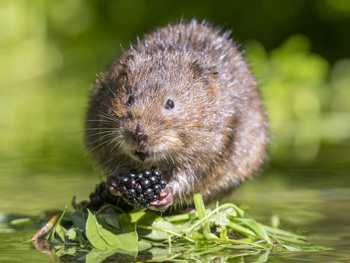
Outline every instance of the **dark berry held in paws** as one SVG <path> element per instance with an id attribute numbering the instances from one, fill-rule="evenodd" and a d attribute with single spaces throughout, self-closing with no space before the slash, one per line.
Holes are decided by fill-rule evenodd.
<path id="1" fill-rule="evenodd" d="M 148 179 L 151 181 L 152 185 L 156 184 L 158 181 L 157 177 L 156 176 L 152 176 Z"/>
<path id="2" fill-rule="evenodd" d="M 131 178 L 129 178 L 129 179 L 125 184 L 126 187 L 129 188 L 134 188 L 136 185 L 136 180 Z"/>
<path id="3" fill-rule="evenodd" d="M 143 189 L 147 189 L 147 188 L 151 187 L 152 184 L 150 180 L 148 179 L 144 179 L 141 183 L 141 185 Z"/>
<path id="4" fill-rule="evenodd" d="M 141 194 L 143 192 L 143 188 L 142 188 L 141 184 L 137 184 L 136 188 L 135 186 L 135 191 L 139 194 Z"/>
<path id="5" fill-rule="evenodd" d="M 128 184 L 129 178 L 128 177 L 124 176 L 120 178 L 120 181 L 121 185 L 126 186 L 127 182 Z"/>
<path id="6" fill-rule="evenodd" d="M 143 194 L 139 194 L 137 198 L 137 201 L 141 204 L 142 204 L 146 202 L 146 200 Z"/>
<path id="7" fill-rule="evenodd" d="M 144 179 L 143 174 L 142 172 L 136 175 L 136 180 L 139 181 L 143 180 Z"/>
<path id="8" fill-rule="evenodd" d="M 149 170 L 145 170 L 142 172 L 144 177 L 147 178 L 149 178 L 151 176 L 152 172 Z"/>
<path id="9" fill-rule="evenodd" d="M 159 195 L 162 189 L 166 184 L 162 177 L 161 173 L 154 166 L 149 170 L 144 170 L 140 172 L 136 172 L 135 170 L 130 170 L 128 174 L 125 174 L 121 176 L 113 176 L 120 178 L 116 180 L 118 181 L 119 185 L 117 186 L 122 196 L 121 197 L 126 200 L 127 203 L 136 207 L 149 207 L 151 202 L 156 201 L 160 199 Z M 109 179 L 108 182 L 115 184 L 114 179 L 114 181 Z"/>
<path id="10" fill-rule="evenodd" d="M 160 172 L 159 171 L 155 171 L 154 174 L 157 178 L 159 180 L 160 180 L 162 176 Z"/>
<path id="11" fill-rule="evenodd" d="M 162 188 L 160 184 L 156 184 L 153 188 L 156 195 L 157 193 L 157 195 L 161 192 Z"/>
<path id="12" fill-rule="evenodd" d="M 159 183 L 163 189 L 166 187 L 166 184 L 164 180 L 160 180 Z"/>
<path id="13" fill-rule="evenodd" d="M 101 192 L 101 197 L 104 201 L 107 197 L 108 199 L 108 191 L 109 190 L 105 189 Z"/>
<path id="14" fill-rule="evenodd" d="M 153 199 L 154 193 L 152 189 L 153 188 L 148 188 L 144 193 L 144 197 L 149 200 L 152 200 Z"/>
<path id="15" fill-rule="evenodd" d="M 119 197 L 112 195 L 109 191 L 110 188 L 114 191 L 118 187 L 116 183 L 119 179 L 115 177 L 109 177 L 108 180 L 107 185 L 105 182 L 101 182 L 100 184 L 96 186 L 95 191 L 91 193 L 89 197 L 90 201 L 86 204 L 86 208 L 90 209 L 92 211 L 96 211 L 100 209 L 103 205 L 109 204 L 116 205 Z"/>
<path id="16" fill-rule="evenodd" d="M 128 198 L 132 198 L 136 197 L 136 193 L 135 189 L 127 189 L 126 193 L 125 193 Z"/>
<path id="17" fill-rule="evenodd" d="M 131 178 L 135 179 L 137 174 L 136 170 L 133 170 L 133 169 L 129 171 L 129 178 Z"/>

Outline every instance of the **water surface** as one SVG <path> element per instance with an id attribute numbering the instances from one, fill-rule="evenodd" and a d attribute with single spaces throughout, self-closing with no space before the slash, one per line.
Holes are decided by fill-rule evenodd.
<path id="1" fill-rule="evenodd" d="M 332 248 L 332 250 L 319 252 L 272 252 L 265 255 L 259 255 L 246 257 L 239 262 L 350 262 L 350 184 L 349 180 L 350 170 L 342 163 L 326 163 L 322 161 L 313 165 L 294 165 L 289 163 L 270 165 L 265 174 L 245 183 L 230 196 L 224 199 L 223 202 L 245 203 L 251 207 L 250 214 L 258 220 L 268 224 L 272 215 L 278 215 L 280 219 L 280 226 L 284 229 L 308 235 L 313 244 Z M 75 173 L 62 173 L 58 172 L 46 173 L 31 173 L 2 176 L 0 187 L 1 198 L 0 211 L 13 214 L 30 215 L 37 215 L 45 210 L 62 209 L 69 204 L 73 195 L 77 196 L 78 201 L 85 199 L 100 179 L 96 172 Z M 0 234 L 0 262 L 53 262 L 50 257 L 38 251 L 29 243 L 25 243 L 36 230 L 30 229 L 15 231 L 2 227 Z M 224 262 L 218 259 L 211 262 Z"/>

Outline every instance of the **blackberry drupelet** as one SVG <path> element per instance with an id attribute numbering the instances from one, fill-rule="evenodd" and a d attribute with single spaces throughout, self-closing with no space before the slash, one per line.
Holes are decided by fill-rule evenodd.
<path id="1" fill-rule="evenodd" d="M 93 211 L 96 211 L 105 205 L 109 204 L 113 204 L 114 205 L 118 202 L 119 198 L 117 196 L 113 195 L 109 192 L 107 187 L 106 182 L 101 182 L 100 184 L 96 186 L 95 191 L 91 193 L 89 197 L 90 199 L 89 203 L 87 204 L 87 208 Z"/>
<path id="2" fill-rule="evenodd" d="M 111 192 L 117 194 L 121 194 L 121 197 L 130 205 L 137 207 L 143 207 L 148 208 L 151 202 L 159 200 L 159 195 L 162 189 L 166 187 L 166 182 L 162 178 L 161 173 L 154 166 L 149 170 L 144 170 L 138 173 L 132 169 L 128 174 L 121 176 L 116 175 L 108 177 L 107 182 L 108 187 Z"/>

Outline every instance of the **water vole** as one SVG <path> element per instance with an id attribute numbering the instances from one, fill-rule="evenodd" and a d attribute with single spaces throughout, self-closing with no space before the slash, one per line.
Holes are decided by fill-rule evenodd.
<path id="1" fill-rule="evenodd" d="M 162 191 L 162 200 L 154 203 L 153 208 L 161 211 L 172 205 L 190 205 L 193 193 L 200 192 L 206 201 L 213 200 L 221 196 L 257 171 L 262 162 L 268 140 L 268 125 L 256 81 L 236 45 L 228 38 L 229 33 L 221 33 L 211 26 L 194 20 L 189 23 L 172 24 L 147 34 L 134 45 L 122 53 L 101 77 L 91 94 L 87 115 L 85 140 L 92 157 L 103 170 L 106 175 L 127 173 L 130 169 L 148 169 L 155 165 L 163 174 L 168 184 Z"/>

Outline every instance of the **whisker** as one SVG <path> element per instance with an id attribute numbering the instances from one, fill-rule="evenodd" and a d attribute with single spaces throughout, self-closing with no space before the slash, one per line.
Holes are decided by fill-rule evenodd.
<path id="1" fill-rule="evenodd" d="M 108 109 L 112 110 L 118 117 L 122 117 L 121 114 L 111 107 L 107 105 L 103 102 L 101 103 Z M 111 90 L 110 91 L 113 93 Z"/>
<path id="2" fill-rule="evenodd" d="M 90 136 L 102 134 L 107 133 L 115 133 L 113 132 L 115 131 L 108 130 L 106 131 L 101 131 L 93 133 L 90 134 L 85 137 L 90 137 Z M 115 132 L 117 132 L 117 128 L 116 131 Z"/>
<path id="3" fill-rule="evenodd" d="M 101 115 L 98 115 L 102 118 L 105 118 L 111 121 L 113 122 L 111 123 L 120 123 L 120 120 L 117 119 L 112 116 L 111 116 L 104 114 L 101 113 Z"/>
<path id="4" fill-rule="evenodd" d="M 113 132 L 109 131 L 105 132 L 104 132 L 105 134 L 104 135 L 99 137 L 97 140 L 90 142 L 89 143 L 89 144 L 93 144 L 101 140 L 105 140 L 107 138 L 114 138 L 115 136 L 115 134 Z M 93 135 L 98 135 L 101 133 L 96 133 Z"/>
<path id="5" fill-rule="evenodd" d="M 86 136 L 84 137 L 87 138 L 92 136 L 101 135 L 99 134 L 113 133 L 112 131 L 100 131 L 102 132 L 93 133 Z"/>
<path id="6" fill-rule="evenodd" d="M 107 143 L 109 141 L 106 141 L 94 147 L 88 151 L 88 154 L 92 153 L 91 152 L 99 147 L 100 147 Z"/>
<path id="7" fill-rule="evenodd" d="M 104 84 L 102 78 L 102 76 L 101 75 L 97 73 L 97 74 L 94 75 L 100 80 L 102 84 Z"/>
<path id="8" fill-rule="evenodd" d="M 121 142 L 116 140 L 118 138 L 115 138 L 111 141 L 113 142 L 117 142 L 115 144 L 109 152 L 109 154 L 112 153 L 117 146 L 120 148 L 121 146 Z"/>
<path id="9" fill-rule="evenodd" d="M 78 131 L 80 132 L 92 130 L 99 130 L 114 129 L 118 129 L 116 128 L 82 128 L 78 129 L 74 129 L 70 130 L 59 131 L 59 133 L 69 132 L 73 132 Z"/>
<path id="10" fill-rule="evenodd" d="M 90 106 L 90 108 L 100 113 L 101 115 L 99 116 L 104 117 L 114 122 L 118 122 L 119 121 L 120 123 L 120 120 L 116 119 L 104 112 L 94 107 Z M 121 117 L 121 115 L 113 110 L 113 112 L 114 112 L 119 116 L 117 117 Z M 104 103 L 102 104 L 107 107 L 107 109 L 111 108 L 109 107 L 105 104 Z"/>
<path id="11" fill-rule="evenodd" d="M 94 144 L 102 140 L 100 139 L 102 138 L 99 138 L 95 140 L 88 143 L 89 145 Z M 104 142 L 109 142 L 107 140 Z"/>
<path id="12" fill-rule="evenodd" d="M 100 137 L 100 139 L 110 138 L 114 138 L 115 137 L 113 133 L 109 133 L 111 134 L 106 134 Z"/>
<path id="13" fill-rule="evenodd" d="M 121 135 L 120 135 L 117 137 L 114 136 L 113 139 L 107 144 L 109 145 L 115 141 L 116 139 L 120 138 Z"/>
<path id="14" fill-rule="evenodd" d="M 115 122 L 114 121 L 106 120 L 87 120 L 85 121 L 92 122 L 102 122 L 114 124 Z"/>
<path id="15" fill-rule="evenodd" d="M 82 130 L 117 130 L 117 128 L 112 128 L 106 127 L 108 128 L 85 128 Z"/>

